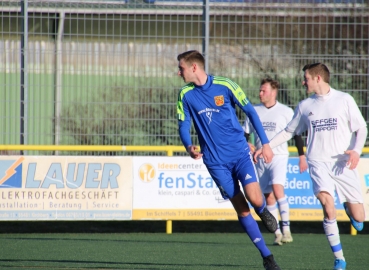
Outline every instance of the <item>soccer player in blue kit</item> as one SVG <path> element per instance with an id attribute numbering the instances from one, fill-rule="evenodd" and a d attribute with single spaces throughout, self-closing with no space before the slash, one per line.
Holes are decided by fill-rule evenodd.
<path id="1" fill-rule="evenodd" d="M 235 113 L 235 105 L 239 106 L 245 113 L 253 125 L 262 143 L 264 161 L 268 163 L 273 159 L 273 153 L 269 145 L 269 141 L 265 133 L 257 113 L 241 88 L 235 83 L 227 78 L 209 75 L 205 71 L 205 60 L 202 54 L 195 50 L 182 53 L 177 56 L 179 70 L 178 75 L 182 77 L 186 85 L 182 87 L 178 95 L 177 108 L 179 132 L 182 143 L 191 157 L 195 159 L 202 158 L 212 178 L 217 185 L 224 199 L 229 199 L 237 213 L 239 222 L 263 258 L 263 267 L 268 270 L 276 270 L 280 269 L 266 245 L 257 223 L 251 215 L 248 200 L 254 208 L 256 213 L 270 232 L 275 232 L 277 228 L 277 222 L 273 215 L 267 210 L 265 198 L 261 191 L 249 147 L 244 136 L 244 132 Z M 199 139 L 201 151 L 192 143 L 190 133 L 192 120 Z M 239 180 L 243 188 L 244 194 L 240 190 Z"/>

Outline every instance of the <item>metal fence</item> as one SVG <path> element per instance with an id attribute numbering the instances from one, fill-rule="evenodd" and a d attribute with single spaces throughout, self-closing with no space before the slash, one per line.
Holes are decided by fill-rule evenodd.
<path id="1" fill-rule="evenodd" d="M 207 61 L 207 71 L 212 74 L 229 77 L 239 84 L 254 103 L 258 102 L 259 79 L 269 76 L 279 80 L 281 84 L 279 100 L 293 108 L 305 95 L 301 85 L 302 77 L 301 69 L 305 64 L 318 61 L 327 64 L 332 74 L 332 87 L 353 94 L 367 122 L 369 118 L 369 45 L 369 6 L 366 0 L 248 0 L 180 1 L 176 0 L 78 1 L 57 0 L 49 1 L 10 1 L 0 1 L 0 144 L 111 145 L 181 145 L 177 132 L 176 107 L 177 93 L 183 82 L 177 75 L 177 55 L 185 50 L 196 49 L 203 52 Z M 239 111 L 240 121 L 245 119 Z M 55 154 L 51 150 L 45 154 Z"/>

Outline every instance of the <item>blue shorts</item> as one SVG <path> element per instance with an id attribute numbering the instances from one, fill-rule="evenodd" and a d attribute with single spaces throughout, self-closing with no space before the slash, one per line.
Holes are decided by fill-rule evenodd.
<path id="1" fill-rule="evenodd" d="M 237 161 L 225 164 L 215 165 L 206 166 L 208 170 L 210 175 L 217 185 L 224 199 L 230 199 L 237 195 L 241 191 L 239 181 L 243 187 L 250 183 L 254 182 L 258 182 L 258 179 L 255 167 L 253 162 L 251 156 L 248 151 L 244 151 L 240 157 Z"/>

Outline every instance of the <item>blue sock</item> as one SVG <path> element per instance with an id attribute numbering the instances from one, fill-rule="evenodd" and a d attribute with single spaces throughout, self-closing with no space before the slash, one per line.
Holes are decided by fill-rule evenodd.
<path id="1" fill-rule="evenodd" d="M 265 198 L 261 207 L 257 207 L 253 206 L 256 213 L 258 214 L 262 213 L 265 207 L 266 207 L 266 203 Z"/>
<path id="2" fill-rule="evenodd" d="M 271 255 L 270 251 L 267 247 L 264 240 L 257 223 L 254 219 L 251 214 L 247 215 L 249 216 L 243 217 L 238 216 L 238 219 L 241 225 L 251 240 L 259 251 L 262 257 L 265 257 Z"/>

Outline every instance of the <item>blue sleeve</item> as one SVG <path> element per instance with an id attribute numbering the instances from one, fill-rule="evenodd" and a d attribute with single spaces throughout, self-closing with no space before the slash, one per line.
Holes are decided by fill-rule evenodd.
<path id="1" fill-rule="evenodd" d="M 229 87 L 231 91 L 233 100 L 245 113 L 249 119 L 261 141 L 262 145 L 269 143 L 269 141 L 267 137 L 259 117 L 257 113 L 252 104 L 246 96 L 246 95 L 241 88 L 237 84 L 233 83 L 234 87 L 235 88 Z"/>
<path id="2" fill-rule="evenodd" d="M 182 142 L 187 152 L 187 147 L 192 144 L 191 135 L 190 137 L 191 123 L 191 117 L 186 103 L 183 99 L 183 95 L 180 93 L 178 98 L 177 105 L 178 128 L 179 135 Z"/>
<path id="3" fill-rule="evenodd" d="M 251 124 L 252 124 L 254 129 L 259 137 L 261 141 L 262 145 L 269 143 L 269 141 L 266 135 L 263 127 L 259 117 L 256 111 L 250 101 L 248 101 L 245 105 L 241 107 L 242 109 L 250 120 Z"/>
<path id="4" fill-rule="evenodd" d="M 189 145 L 192 145 L 192 142 L 190 134 L 191 122 L 189 121 L 184 121 L 178 120 L 178 129 L 180 138 L 186 150 Z"/>

